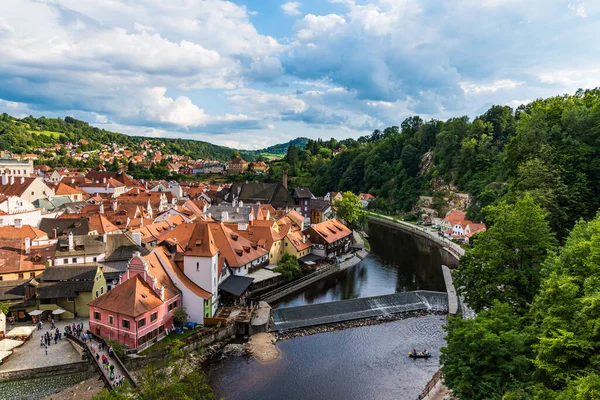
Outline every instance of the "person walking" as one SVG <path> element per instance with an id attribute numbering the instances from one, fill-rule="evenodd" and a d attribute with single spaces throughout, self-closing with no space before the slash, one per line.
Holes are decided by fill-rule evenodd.
<path id="1" fill-rule="evenodd" d="M 45 349 L 45 354 L 47 357 L 48 353 L 48 347 L 46 344 Z"/>

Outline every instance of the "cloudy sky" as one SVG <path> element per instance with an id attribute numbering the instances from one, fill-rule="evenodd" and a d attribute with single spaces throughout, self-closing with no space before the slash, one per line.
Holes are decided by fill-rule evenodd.
<path id="1" fill-rule="evenodd" d="M 552 0 L 310 0 L 285 2 L 276 0 L 232 1 L 203 0 L 0 0 L 0 111 L 17 116 L 74 116 L 101 127 L 130 134 L 192 138 L 242 148 L 260 148 L 299 136 L 330 138 L 357 137 L 392 124 L 399 125 L 404 118 L 418 113 L 425 119 L 480 114 L 493 104 L 506 104 L 514 107 L 533 99 L 600 86 L 600 1 Z"/>

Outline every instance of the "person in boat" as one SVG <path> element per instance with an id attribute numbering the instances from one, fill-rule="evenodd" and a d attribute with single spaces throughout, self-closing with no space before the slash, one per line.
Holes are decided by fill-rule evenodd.
<path id="1" fill-rule="evenodd" d="M 418 354 L 417 353 L 416 349 L 414 348 L 413 347 L 412 354 L 414 355 Z"/>
<path id="2" fill-rule="evenodd" d="M 422 353 L 424 355 L 428 354 L 427 353 L 427 349 L 424 349 Z"/>

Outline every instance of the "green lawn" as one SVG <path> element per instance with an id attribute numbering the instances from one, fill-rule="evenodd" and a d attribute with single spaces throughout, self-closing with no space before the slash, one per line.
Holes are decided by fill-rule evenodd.
<path id="1" fill-rule="evenodd" d="M 54 138 L 58 138 L 61 134 L 60 132 L 48 131 L 42 131 L 32 130 L 28 130 L 28 132 L 37 134 L 39 135 L 50 136 Z"/>
<path id="2" fill-rule="evenodd" d="M 264 152 L 259 154 L 264 158 L 269 160 L 277 158 L 281 159 L 281 158 L 285 157 L 285 154 L 283 154 L 267 153 Z"/>

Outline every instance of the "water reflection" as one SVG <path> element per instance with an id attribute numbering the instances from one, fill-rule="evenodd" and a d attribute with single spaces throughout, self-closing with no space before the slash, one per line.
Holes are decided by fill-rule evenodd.
<path id="1" fill-rule="evenodd" d="M 287 307 L 388 294 L 421 289 L 425 290 L 446 291 L 441 270 L 441 264 L 451 265 L 455 264 L 455 260 L 444 251 L 426 240 L 380 224 L 370 224 L 369 231 L 372 253 L 358 265 L 335 276 L 323 280 L 301 292 L 294 294 L 282 299 L 276 307 Z"/>

